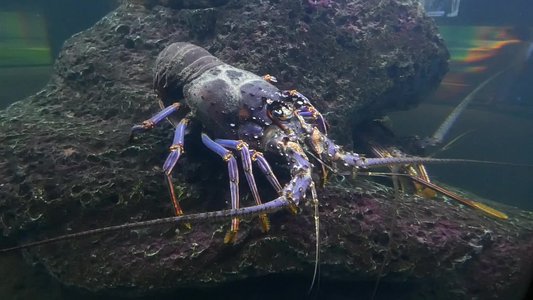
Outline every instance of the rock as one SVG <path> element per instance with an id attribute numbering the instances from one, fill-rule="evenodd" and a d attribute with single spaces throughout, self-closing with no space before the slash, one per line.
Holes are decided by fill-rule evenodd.
<path id="1" fill-rule="evenodd" d="M 393 110 L 414 106 L 425 92 L 436 87 L 446 69 L 447 53 L 430 19 L 424 16 L 415 1 L 356 1 L 332 1 L 326 6 L 315 6 L 306 1 L 235 1 L 214 1 L 203 9 L 178 9 L 157 5 L 145 7 L 129 1 L 87 30 L 66 41 L 49 84 L 39 93 L 0 111 L 0 225 L 6 238 L 3 243 L 35 240 L 60 234 L 121 223 L 170 216 L 172 211 L 160 169 L 172 138 L 172 129 L 167 123 L 128 142 L 129 129 L 158 110 L 157 100 L 151 87 L 153 62 L 161 49 L 174 41 L 189 41 L 206 48 L 226 62 L 257 73 L 276 75 L 280 88 L 297 88 L 309 97 L 327 117 L 338 140 L 349 144 L 351 126 Z M 384 260 L 390 261 L 383 270 L 382 285 L 399 297 L 436 291 L 457 297 L 499 298 L 514 293 L 530 269 L 532 245 L 532 214 L 508 208 L 512 221 L 494 221 L 464 208 L 442 202 L 421 200 L 413 196 L 391 202 L 392 193 L 382 186 L 359 179 L 354 183 L 333 183 L 320 192 L 322 290 L 329 291 L 345 282 L 348 295 L 362 287 L 352 282 L 374 282 Z M 272 231 L 263 235 L 255 219 L 243 223 L 236 246 L 223 245 L 223 236 L 229 222 L 195 225 L 192 230 L 177 225 L 109 234 L 31 249 L 26 257 L 36 260 L 65 285 L 100 293 L 135 297 L 159 295 L 170 291 L 185 295 L 184 289 L 214 287 L 213 294 L 228 288 L 237 298 L 265 292 L 260 286 L 277 279 L 295 283 L 294 296 L 304 295 L 314 267 L 313 211 L 306 206 L 298 217 L 282 212 L 271 216 Z M 186 139 L 186 152 L 175 175 L 175 185 L 186 213 L 224 209 L 228 191 L 225 165 L 199 143 L 199 129 L 194 127 Z M 259 182 L 264 200 L 275 196 L 264 181 Z M 268 295 L 287 295 L 268 286 Z M 406 282 L 413 290 L 402 289 Z M 275 164 L 276 170 L 283 173 L 283 168 Z M 242 283 L 247 289 L 235 286 Z"/>
<path id="2" fill-rule="evenodd" d="M 199 9 L 217 7 L 227 4 L 230 0 L 136 0 L 132 2 L 145 5 L 147 7 L 152 7 L 156 5 L 166 6 L 177 9 Z"/>

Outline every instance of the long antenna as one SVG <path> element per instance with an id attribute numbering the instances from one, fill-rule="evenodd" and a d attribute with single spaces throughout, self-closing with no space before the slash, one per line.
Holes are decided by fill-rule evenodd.
<path id="1" fill-rule="evenodd" d="M 437 129 L 431 137 L 427 138 L 425 142 L 424 141 L 425 146 L 431 145 L 432 146 L 442 143 L 446 135 L 459 117 L 465 109 L 478 93 L 488 84 L 497 78 L 502 73 L 509 69 L 508 67 L 494 74 L 485 80 L 480 84 L 463 99 L 454 109 Z"/>
<path id="2" fill-rule="evenodd" d="M 75 239 L 99 234 L 132 229 L 149 227 L 159 225 L 169 224 L 192 223 L 211 221 L 217 221 L 235 217 L 241 217 L 266 213 L 271 213 L 280 210 L 289 205 L 289 201 L 281 197 L 279 197 L 273 200 L 260 205 L 236 209 L 222 210 L 210 212 L 194 214 L 190 214 L 171 217 L 150 220 L 123 224 L 84 231 L 59 236 L 43 240 L 24 244 L 8 248 L 0 249 L 0 253 L 4 253 L 43 245 L 65 240 Z"/>

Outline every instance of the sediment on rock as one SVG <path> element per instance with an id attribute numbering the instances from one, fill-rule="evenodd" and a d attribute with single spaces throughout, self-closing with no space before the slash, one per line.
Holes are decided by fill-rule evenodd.
<path id="1" fill-rule="evenodd" d="M 416 105 L 424 93 L 436 87 L 446 70 L 447 52 L 431 20 L 424 15 L 416 1 L 361 1 L 332 1 L 330 6 L 315 6 L 306 1 L 240 1 L 234 0 L 203 8 L 179 9 L 158 5 L 146 6 L 127 1 L 92 27 L 67 41 L 57 61 L 50 83 L 39 93 L 15 104 L 0 113 L 0 226 L 10 241 L 34 240 L 67 232 L 172 215 L 172 209 L 162 177 L 161 167 L 172 139 L 172 127 L 166 124 L 128 142 L 130 127 L 149 117 L 159 108 L 151 85 L 154 59 L 165 46 L 175 41 L 188 41 L 202 46 L 224 61 L 258 74 L 271 74 L 277 77 L 281 89 L 296 88 L 310 98 L 320 111 L 327 113 L 333 137 L 349 147 L 351 126 L 391 111 Z M 324 281 L 374 281 L 388 249 L 391 224 L 395 224 L 390 264 L 386 265 L 383 282 L 423 282 L 443 291 L 487 298 L 510 294 L 530 270 L 532 245 L 532 217 L 528 213 L 512 210 L 510 222 L 495 221 L 455 205 L 406 197 L 398 204 L 397 221 L 390 221 L 394 213 L 390 190 L 359 179 L 347 186 L 334 183 L 319 191 L 322 233 L 321 274 Z M 191 230 L 173 226 L 118 233 L 37 248 L 28 253 L 64 284 L 97 292 L 134 296 L 149 295 L 182 288 L 218 286 L 269 276 L 311 277 L 314 262 L 313 217 L 310 208 L 304 208 L 300 215 L 294 216 L 284 212 L 271 216 L 272 230 L 267 234 L 261 233 L 255 219 L 244 222 L 236 246 L 223 245 L 223 236 L 229 222 L 196 226 Z M 186 213 L 224 209 L 228 191 L 225 165 L 201 145 L 198 128 L 193 128 L 186 140 L 186 152 L 175 174 L 175 185 Z M 260 182 L 261 193 L 266 200 L 275 196 L 266 182 Z"/>

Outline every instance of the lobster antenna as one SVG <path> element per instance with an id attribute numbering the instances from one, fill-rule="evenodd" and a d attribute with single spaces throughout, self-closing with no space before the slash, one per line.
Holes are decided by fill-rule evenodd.
<path id="1" fill-rule="evenodd" d="M 17 250 L 30 248 L 43 245 L 61 241 L 75 239 L 100 234 L 118 231 L 149 227 L 159 225 L 170 224 L 195 223 L 209 221 L 213 222 L 235 217 L 241 217 L 275 212 L 289 206 L 289 201 L 279 196 L 278 198 L 260 205 L 236 209 L 222 210 L 204 213 L 190 214 L 144 221 L 128 223 L 124 224 L 100 228 L 62 235 L 47 239 L 28 243 L 8 248 L 0 249 L 0 253 L 5 253 Z"/>
<path id="2" fill-rule="evenodd" d="M 501 74 L 511 67 L 508 67 L 494 74 L 485 80 L 480 84 L 461 101 L 452 111 L 429 139 L 428 144 L 430 145 L 434 145 L 442 143 L 446 135 L 459 117 L 464 111 L 469 104 L 480 91 L 488 84 L 497 78 Z"/>
<path id="3" fill-rule="evenodd" d="M 364 168 L 377 167 L 397 165 L 407 164 L 430 163 L 461 163 L 487 165 L 506 166 L 528 168 L 533 168 L 533 164 L 523 164 L 507 162 L 503 162 L 483 160 L 468 159 L 454 158 L 435 158 L 429 157 L 409 156 L 404 157 L 394 157 L 372 158 L 364 158 Z"/>

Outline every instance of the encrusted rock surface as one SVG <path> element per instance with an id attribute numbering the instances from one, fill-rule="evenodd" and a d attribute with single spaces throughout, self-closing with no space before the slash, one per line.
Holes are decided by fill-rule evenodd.
<path id="1" fill-rule="evenodd" d="M 436 86 L 445 71 L 447 53 L 432 24 L 411 1 L 322 1 L 316 6 L 307 1 L 229 1 L 213 1 L 215 8 L 187 9 L 191 1 L 150 1 L 150 8 L 127 2 L 90 29 L 68 40 L 55 66 L 54 76 L 43 91 L 0 112 L 0 225 L 7 242 L 41 239 L 67 232 L 172 215 L 172 211 L 160 169 L 173 135 L 168 123 L 128 143 L 129 129 L 158 110 L 151 86 L 153 62 L 161 49 L 173 41 L 188 41 L 201 45 L 223 60 L 250 71 L 276 75 L 282 88 L 296 88 L 308 95 L 331 122 L 334 137 L 349 143 L 349 125 L 416 103 L 419 95 Z M 383 290 L 392 289 L 399 300 L 436 292 L 458 299 L 477 296 L 483 299 L 513 296 L 532 270 L 532 214 L 506 207 L 512 218 L 507 222 L 492 220 L 470 210 L 446 203 L 406 197 L 395 205 L 389 190 L 358 178 L 357 183 L 333 183 L 319 192 L 321 204 L 321 290 L 341 284 L 343 297 L 362 290 L 352 282 L 374 282 L 384 260 L 391 260 L 384 269 Z M 63 283 L 95 292 L 133 296 L 152 295 L 184 288 L 231 287 L 236 298 L 265 293 L 271 296 L 287 295 L 287 291 L 276 291 L 267 283 L 274 278 L 288 278 L 289 282 L 309 282 L 314 264 L 314 227 L 312 210 L 306 207 L 298 217 L 283 212 L 272 216 L 272 232 L 261 234 L 256 219 L 244 223 L 236 246 L 223 245 L 223 236 L 229 222 L 194 226 L 192 230 L 171 226 L 105 235 L 32 249 L 28 257 L 38 261 Z M 180 161 L 174 182 L 187 213 L 224 209 L 228 191 L 224 163 L 200 145 L 197 127 L 186 139 L 187 155 Z M 264 199 L 275 197 L 264 182 L 259 182 Z M 305 295 L 305 288 L 296 285 L 292 295 Z M 160 3 L 178 3 L 177 9 L 156 5 Z M 389 257 L 389 232 L 393 232 Z M 398 218 L 391 219 L 397 209 Z"/>

